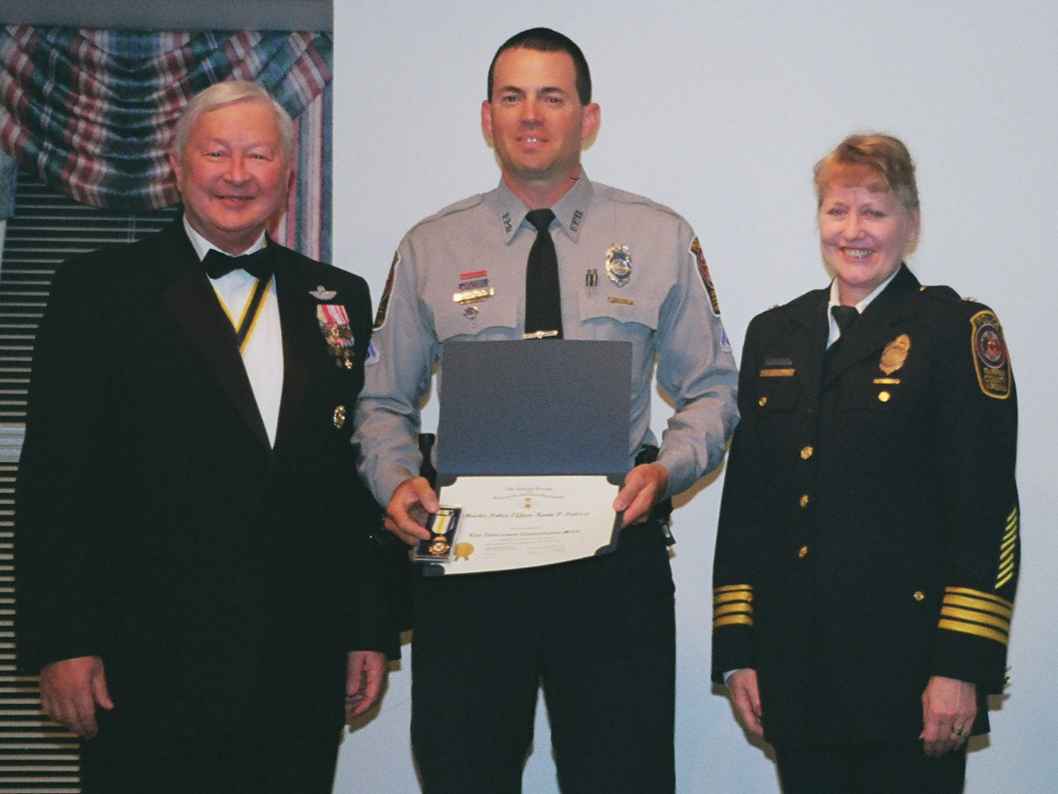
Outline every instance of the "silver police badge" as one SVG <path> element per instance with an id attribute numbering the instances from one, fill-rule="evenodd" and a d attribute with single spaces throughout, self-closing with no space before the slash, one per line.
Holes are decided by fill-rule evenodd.
<path id="1" fill-rule="evenodd" d="M 624 287 L 629 281 L 632 273 L 631 256 L 628 246 L 615 244 L 607 249 L 605 260 L 605 267 L 608 279 L 618 287 Z"/>

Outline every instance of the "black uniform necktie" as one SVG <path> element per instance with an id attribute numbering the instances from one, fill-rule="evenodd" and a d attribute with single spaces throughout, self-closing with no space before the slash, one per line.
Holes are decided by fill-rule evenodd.
<path id="1" fill-rule="evenodd" d="M 538 209 L 527 212 L 526 219 L 537 229 L 537 235 L 529 254 L 526 273 L 525 337 L 562 338 L 561 302 L 557 255 L 548 227 L 555 216 L 551 209 Z"/>
<path id="2" fill-rule="evenodd" d="M 855 307 L 838 305 L 831 308 L 831 313 L 841 332 L 839 339 L 829 346 L 825 352 L 823 370 L 824 378 L 828 377 L 832 361 L 845 342 L 850 331 L 860 316 L 859 312 Z"/>
<path id="3" fill-rule="evenodd" d="M 859 311 L 853 306 L 836 305 L 831 308 L 831 313 L 842 334 L 842 338 L 844 338 L 860 316 Z"/>
<path id="4" fill-rule="evenodd" d="M 252 254 L 235 257 L 230 256 L 216 249 L 210 249 L 202 263 L 205 270 L 209 277 L 216 280 L 240 268 L 262 281 L 266 281 L 272 274 L 271 252 L 267 246 Z"/>

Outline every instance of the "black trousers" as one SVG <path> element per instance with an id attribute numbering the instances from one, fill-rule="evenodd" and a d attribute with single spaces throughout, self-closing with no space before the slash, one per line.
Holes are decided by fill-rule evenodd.
<path id="1" fill-rule="evenodd" d="M 966 762 L 965 744 L 960 750 L 937 757 L 926 757 L 919 740 L 895 744 L 876 744 L 841 746 L 775 746 L 783 794 L 891 794 L 895 792 L 915 792 L 919 794 L 958 794 L 963 791 Z"/>
<path id="2" fill-rule="evenodd" d="M 315 727 L 278 723 L 252 724 L 237 732 L 224 733 L 204 728 L 200 735 L 177 737 L 163 730 L 141 730 L 134 724 L 122 725 L 115 712 L 113 719 L 105 715 L 96 738 L 82 742 L 81 761 L 81 789 L 84 794 L 238 794 L 332 794 L 340 731 L 339 726 Z"/>
<path id="3" fill-rule="evenodd" d="M 674 590 L 666 546 L 659 525 L 651 523 L 626 532 L 619 549 L 610 555 L 543 568 L 501 573 L 417 579 L 415 590 L 415 622 L 412 653 L 412 742 L 426 794 L 515 794 L 521 791 L 521 777 L 531 741 L 537 690 L 542 685 L 546 698 L 559 781 L 563 794 L 671 793 L 674 789 L 673 733 L 675 660 Z"/>

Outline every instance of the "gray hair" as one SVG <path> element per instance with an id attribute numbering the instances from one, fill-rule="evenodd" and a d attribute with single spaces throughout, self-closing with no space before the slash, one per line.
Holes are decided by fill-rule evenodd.
<path id="1" fill-rule="evenodd" d="M 274 113 L 279 133 L 283 153 L 288 164 L 292 163 L 294 144 L 293 121 L 285 109 L 257 82 L 240 80 L 215 83 L 197 94 L 189 101 L 175 127 L 172 142 L 172 149 L 175 156 L 180 159 L 194 125 L 202 114 L 232 104 L 243 101 L 262 101 L 267 103 Z"/>

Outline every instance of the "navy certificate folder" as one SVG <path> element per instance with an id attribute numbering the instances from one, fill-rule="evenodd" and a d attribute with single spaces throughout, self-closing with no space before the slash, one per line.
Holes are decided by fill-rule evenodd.
<path id="1" fill-rule="evenodd" d="M 605 475 L 619 485 L 629 467 L 632 345 L 624 341 L 541 340 L 444 343 L 442 354 L 437 468 L 441 485 L 460 475 Z"/>

